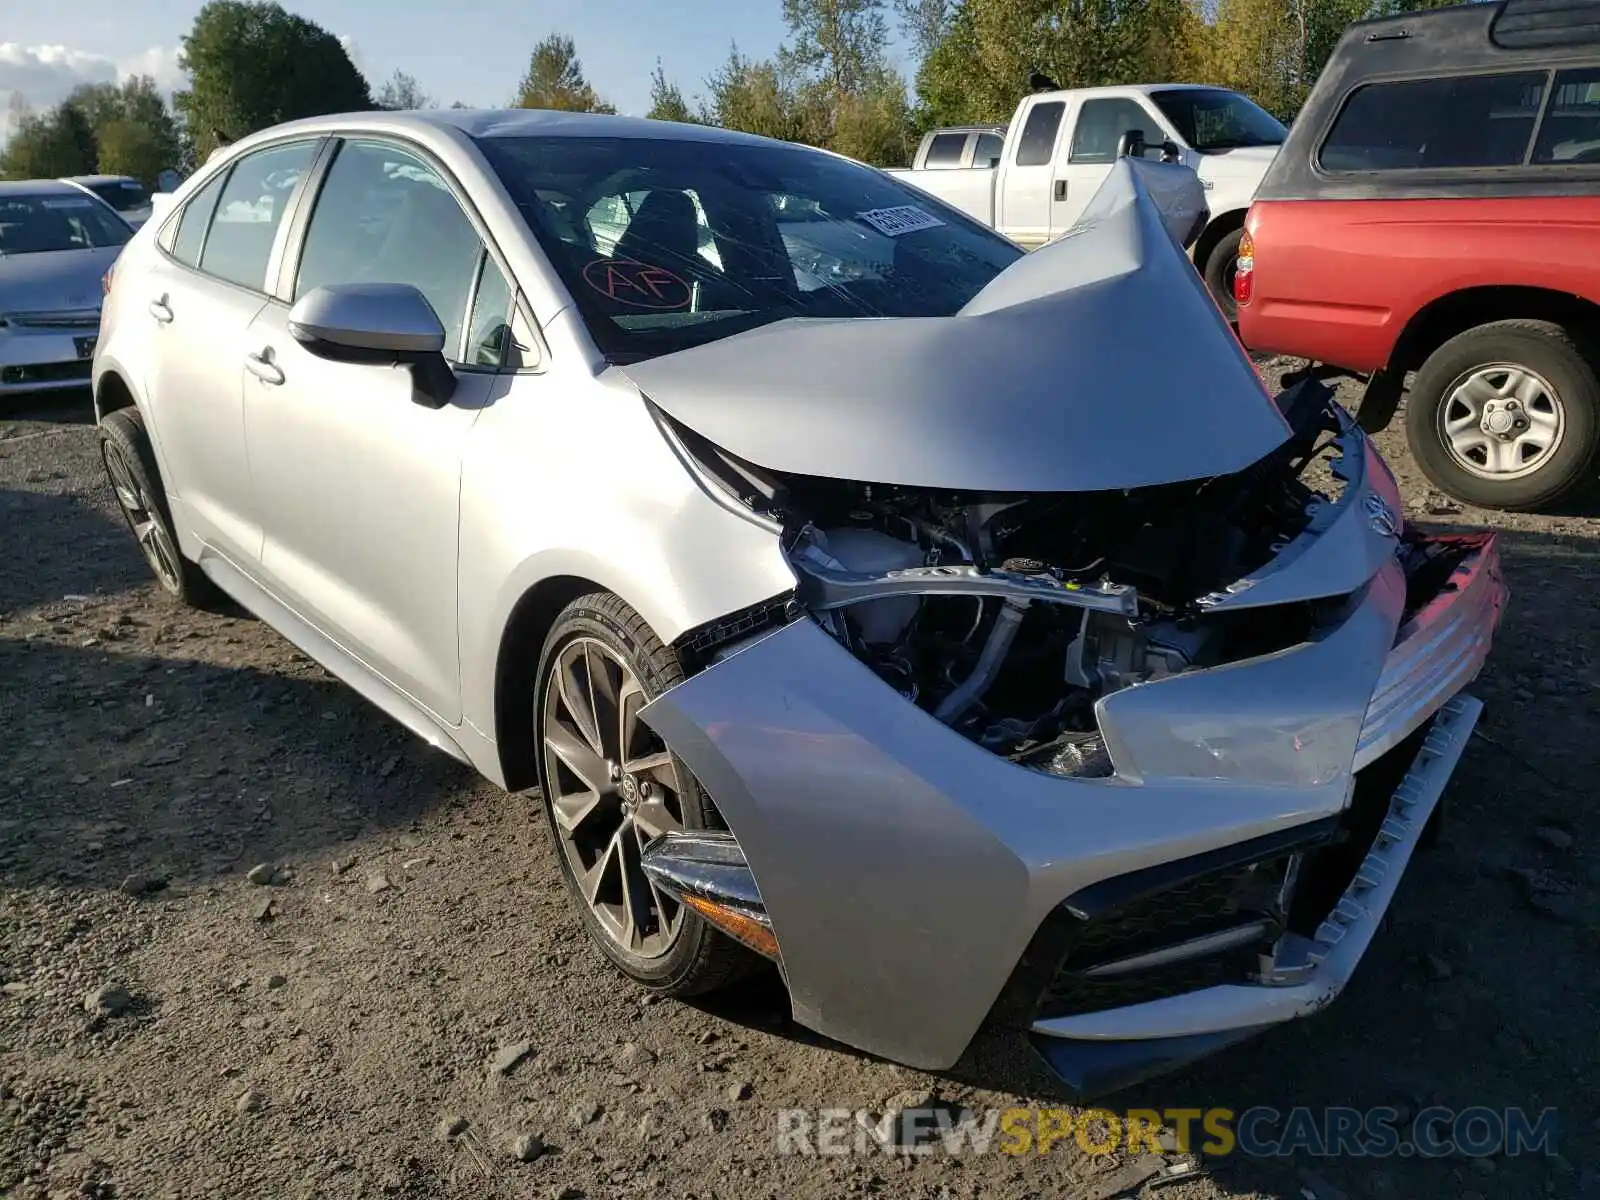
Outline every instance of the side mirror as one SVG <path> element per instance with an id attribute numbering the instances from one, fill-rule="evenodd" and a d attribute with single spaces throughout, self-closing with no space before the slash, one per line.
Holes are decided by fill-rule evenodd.
<path id="1" fill-rule="evenodd" d="M 1148 143 L 1145 139 L 1143 131 L 1138 129 L 1132 129 L 1125 132 L 1118 141 L 1116 158 L 1129 157 L 1144 158 L 1150 148 L 1158 148 L 1161 152 L 1161 161 L 1170 164 L 1182 163 L 1182 148 L 1167 138 L 1157 144 Z"/>
<path id="2" fill-rule="evenodd" d="M 453 394 L 457 380 L 443 354 L 446 332 L 430 304 L 416 287 L 404 284 L 364 283 L 329 285 L 315 289 L 296 302 L 288 316 L 289 333 L 310 352 L 329 361 L 372 364 L 404 364 L 411 368 L 417 401 L 435 409 L 443 406 Z"/>

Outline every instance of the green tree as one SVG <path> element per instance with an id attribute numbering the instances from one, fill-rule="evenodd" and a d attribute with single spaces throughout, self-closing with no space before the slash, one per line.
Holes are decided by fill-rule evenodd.
<path id="1" fill-rule="evenodd" d="M 1040 71 L 1065 88 L 1196 78 L 1204 52 L 1205 31 L 1198 0 L 959 0 L 943 24 L 943 33 L 924 57 L 918 73 L 919 125 L 1006 120 L 1026 90 L 1029 74 Z"/>
<path id="2" fill-rule="evenodd" d="M 520 85 L 513 107 L 567 111 L 615 113 L 615 108 L 601 99 L 586 79 L 572 38 L 562 34 L 551 34 L 537 44 L 530 57 L 529 68 Z"/>
<path id="3" fill-rule="evenodd" d="M 437 106 L 433 99 L 424 92 L 415 78 L 407 73 L 397 69 L 378 91 L 374 99 L 378 108 L 397 111 L 433 108 Z"/>
<path id="4" fill-rule="evenodd" d="M 0 176 L 9 179 L 38 179 L 94 173 L 96 166 L 96 151 L 93 131 L 83 111 L 70 102 L 64 102 L 40 115 L 24 114 L 0 155 Z"/>
<path id="5" fill-rule="evenodd" d="M 789 92 L 800 139 L 877 165 L 901 164 L 908 158 L 910 121 L 905 82 L 889 63 L 886 0 L 784 0 L 783 11 L 791 36 L 779 52 L 775 66 L 777 78 Z"/>
<path id="6" fill-rule="evenodd" d="M 67 99 L 83 113 L 92 130 L 97 148 L 98 170 L 105 173 L 130 175 L 152 188 L 161 171 L 179 166 L 184 160 L 183 140 L 178 124 L 163 95 L 150 76 L 133 76 L 118 84 L 82 84 Z"/>
<path id="7" fill-rule="evenodd" d="M 369 86 L 336 36 L 317 24 L 287 11 L 272 0 L 210 0 L 200 10 L 189 33 L 182 40 L 180 63 L 190 76 L 190 87 L 173 98 L 192 140 L 197 158 L 203 161 L 223 135 L 234 139 L 283 121 L 329 113 L 372 109 Z"/>
<path id="8" fill-rule="evenodd" d="M 706 80 L 709 97 L 702 114 L 706 122 L 727 128 L 785 140 L 801 140 L 804 124 L 796 91 L 792 81 L 771 61 L 753 61 L 743 56 L 735 44 L 725 63 Z"/>
<path id="9" fill-rule="evenodd" d="M 646 115 L 651 119 L 684 123 L 693 123 L 697 120 L 678 86 L 667 79 L 662 62 L 658 59 L 651 81 L 651 106 Z"/>

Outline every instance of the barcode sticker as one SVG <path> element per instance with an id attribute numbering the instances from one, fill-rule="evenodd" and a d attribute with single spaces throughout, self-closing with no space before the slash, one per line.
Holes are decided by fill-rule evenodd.
<path id="1" fill-rule="evenodd" d="M 857 214 L 859 220 L 863 220 L 879 232 L 890 237 L 896 237 L 926 229 L 943 226 L 945 222 L 914 204 L 895 207 L 877 209 Z"/>

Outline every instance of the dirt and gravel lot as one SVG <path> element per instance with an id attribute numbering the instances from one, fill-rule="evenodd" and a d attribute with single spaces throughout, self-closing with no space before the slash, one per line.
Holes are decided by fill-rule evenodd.
<path id="1" fill-rule="evenodd" d="M 949 1075 L 932 1076 L 863 1057 L 798 1029 L 771 980 L 700 1007 L 650 1000 L 616 976 L 586 944 L 564 896 L 534 794 L 505 797 L 402 731 L 255 620 L 177 611 L 157 595 L 103 485 L 86 396 L 0 407 L 0 1198 L 108 1196 L 751 1197 L 1105 1197 L 1135 1193 L 1155 1163 L 1092 1159 L 1064 1144 L 1046 1156 L 785 1158 L 774 1151 L 778 1109 L 826 1106 L 880 1112 L 922 1093 L 977 1110 L 1056 1100 L 1025 1054 L 985 1043 Z M 1342 1000 L 1320 1018 L 1276 1031 L 1189 1072 L 1114 1099 L 1114 1107 L 1383 1105 L 1559 1109 L 1561 1157 L 1219 1160 L 1205 1177 L 1161 1189 L 1159 1197 L 1563 1197 L 1600 1194 L 1596 1081 L 1600 1079 L 1600 843 L 1591 816 L 1600 740 L 1600 519 L 1463 512 L 1430 495 L 1393 431 L 1380 439 L 1401 476 L 1414 521 L 1501 530 L 1513 603 L 1479 693 L 1490 707 L 1453 787 L 1442 846 L 1414 864 L 1391 924 Z"/>

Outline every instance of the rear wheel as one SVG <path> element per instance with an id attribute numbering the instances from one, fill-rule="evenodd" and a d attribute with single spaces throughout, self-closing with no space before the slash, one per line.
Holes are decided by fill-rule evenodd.
<path id="1" fill-rule="evenodd" d="M 1203 277 L 1225 318 L 1230 322 L 1237 321 L 1237 303 L 1234 296 L 1234 282 L 1237 271 L 1238 254 L 1244 231 L 1242 227 L 1223 236 L 1212 248 L 1203 266 Z"/>
<path id="2" fill-rule="evenodd" d="M 690 771 L 638 717 L 646 702 L 684 678 L 680 660 L 624 602 L 607 592 L 575 600 L 558 617 L 541 655 L 536 713 L 540 784 L 564 879 L 588 934 L 622 972 L 645 987 L 674 996 L 701 994 L 729 981 L 760 961 L 672 898 L 658 892 L 640 867 L 641 851 L 654 838 L 669 831 L 723 828 L 720 817 Z"/>
<path id="3" fill-rule="evenodd" d="M 114 497 L 146 561 L 163 590 L 181 602 L 196 607 L 209 607 L 221 597 L 217 589 L 198 567 L 182 555 L 152 448 L 139 410 L 130 406 L 105 415 L 99 426 L 101 456 Z"/>
<path id="4" fill-rule="evenodd" d="M 1600 386 L 1594 350 L 1554 322 L 1511 320 L 1481 325 L 1444 342 L 1422 365 L 1407 396 L 1406 428 L 1409 445 L 1424 473 L 1437 487 L 1458 500 L 1488 508 L 1533 511 L 1572 497 L 1592 482 L 1600 452 Z"/>

